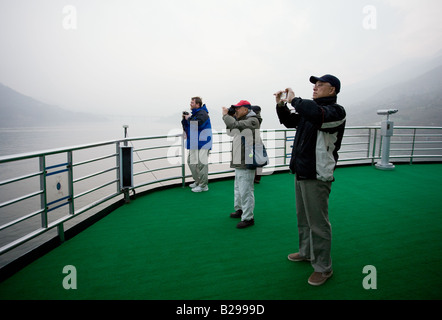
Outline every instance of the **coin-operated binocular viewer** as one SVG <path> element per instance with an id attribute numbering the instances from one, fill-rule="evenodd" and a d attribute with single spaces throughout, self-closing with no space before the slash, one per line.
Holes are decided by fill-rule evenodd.
<path id="1" fill-rule="evenodd" d="M 387 115 L 387 118 L 381 122 L 382 147 L 381 163 L 376 163 L 376 168 L 382 170 L 392 170 L 396 167 L 391 163 L 389 163 L 390 147 L 390 139 L 392 135 L 393 137 L 393 132 L 394 122 L 389 120 L 389 116 L 398 112 L 398 109 L 389 109 L 385 110 L 378 110 L 377 113 L 379 115 Z"/>

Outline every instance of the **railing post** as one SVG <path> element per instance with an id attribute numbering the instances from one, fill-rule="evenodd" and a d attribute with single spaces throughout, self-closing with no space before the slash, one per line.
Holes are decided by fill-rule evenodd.
<path id="1" fill-rule="evenodd" d="M 382 147 L 384 140 L 383 142 L 383 137 L 384 136 L 380 135 L 379 145 L 379 149 L 377 150 L 378 152 L 378 157 L 380 160 L 382 152 Z"/>
<path id="2" fill-rule="evenodd" d="M 61 223 L 57 225 L 57 230 L 60 241 L 60 242 L 64 242 L 65 240 L 64 231 L 64 227 L 63 223 Z"/>
<path id="3" fill-rule="evenodd" d="M 43 210 L 41 214 L 41 224 L 42 228 L 47 228 L 48 224 L 47 215 L 48 210 L 47 206 L 47 202 L 46 181 L 46 171 L 45 156 L 43 155 L 39 157 L 39 162 L 40 172 L 42 172 L 40 176 L 40 188 L 43 192 L 40 197 L 41 201 L 41 206 Z"/>
<path id="4" fill-rule="evenodd" d="M 118 140 L 115 145 L 116 157 L 116 169 L 117 167 L 116 174 L 116 181 L 117 179 L 116 188 L 117 189 L 116 191 L 117 193 L 121 193 L 120 182 L 121 179 L 120 174 L 120 150 L 119 146 L 120 142 Z"/>
<path id="5" fill-rule="evenodd" d="M 371 133 L 372 129 L 370 128 L 368 128 L 368 138 L 367 153 L 367 159 L 369 159 L 370 155 L 371 138 Z"/>
<path id="6" fill-rule="evenodd" d="M 377 135 L 377 131 L 378 131 L 375 127 L 374 131 L 373 142 L 372 157 L 371 156 L 372 160 L 372 167 L 374 164 L 374 162 L 376 154 L 376 149 Z"/>
<path id="7" fill-rule="evenodd" d="M 413 137 L 412 148 L 410 158 L 410 166 L 413 162 L 414 150 L 415 149 L 416 133 L 417 129 L 415 128 L 414 127 L 413 133 Z"/>
<path id="8" fill-rule="evenodd" d="M 68 175 L 69 205 L 69 214 L 71 215 L 75 215 L 74 194 L 73 171 L 73 153 L 71 149 L 67 154 L 68 166 L 67 164 L 68 171 Z"/>
<path id="9" fill-rule="evenodd" d="M 287 130 L 284 130 L 284 165 L 287 165 Z"/>
<path id="10" fill-rule="evenodd" d="M 182 165 L 182 186 L 184 189 L 185 185 L 185 176 L 186 178 L 185 169 L 185 136 L 183 132 L 181 135 L 181 143 Z"/>

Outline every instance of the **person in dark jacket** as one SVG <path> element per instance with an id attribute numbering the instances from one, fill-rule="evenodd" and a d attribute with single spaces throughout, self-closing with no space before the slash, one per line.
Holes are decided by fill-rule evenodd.
<path id="1" fill-rule="evenodd" d="M 299 238 L 299 252 L 288 255 L 288 259 L 292 261 L 311 261 L 314 271 L 308 280 L 309 284 L 317 286 L 323 284 L 333 273 L 331 255 L 331 241 L 332 237 L 331 226 L 328 216 L 328 202 L 337 162 L 346 123 L 346 113 L 344 108 L 337 104 L 337 95 L 340 91 L 341 85 L 339 79 L 332 75 L 325 75 L 321 77 L 311 77 L 310 82 L 314 84 L 313 95 L 313 101 L 297 97 L 291 88 L 275 93 L 277 105 L 277 114 L 281 123 L 288 128 L 296 128 L 296 134 L 293 146 L 290 167 L 291 172 L 295 174 L 295 191 Z M 294 110 L 287 107 L 287 103 L 290 103 Z M 286 99 L 281 98 L 285 93 Z"/>
<path id="2" fill-rule="evenodd" d="M 193 192 L 201 192 L 208 191 L 208 161 L 209 153 L 212 147 L 212 129 L 209 114 L 206 105 L 202 103 L 201 97 L 192 97 L 190 105 L 191 111 L 191 115 L 183 113 L 182 125 L 186 136 L 186 147 L 188 150 L 188 156 L 187 160 L 193 179 L 196 181 L 190 185 Z"/>

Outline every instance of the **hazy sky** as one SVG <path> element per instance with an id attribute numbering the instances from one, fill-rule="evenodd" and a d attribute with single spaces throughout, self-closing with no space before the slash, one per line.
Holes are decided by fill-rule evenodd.
<path id="1" fill-rule="evenodd" d="M 440 21 L 442 1 L 438 0 L 315 0 L 304 1 L 286 0 L 113 0 L 0 0 L 0 82 L 20 92 L 48 103 L 75 110 L 99 113 L 148 115 L 152 114 L 175 115 L 188 108 L 190 97 L 200 95 L 208 106 L 213 116 L 221 116 L 221 107 L 246 99 L 254 104 L 274 108 L 273 92 L 288 86 L 294 88 L 297 95 L 310 99 L 312 88 L 308 81 L 310 75 L 334 74 L 341 79 L 343 94 L 347 85 L 353 84 L 408 59 L 430 57 L 442 48 L 442 25 Z"/>

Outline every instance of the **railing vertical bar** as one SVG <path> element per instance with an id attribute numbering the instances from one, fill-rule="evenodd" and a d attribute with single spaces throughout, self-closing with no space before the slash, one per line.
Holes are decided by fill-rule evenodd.
<path id="1" fill-rule="evenodd" d="M 47 200 L 46 179 L 46 162 L 45 155 L 41 155 L 39 158 L 39 164 L 40 170 L 42 173 L 40 176 L 40 187 L 43 192 L 42 193 L 40 197 L 41 201 L 41 207 L 43 210 L 41 214 L 41 224 L 42 228 L 47 228 L 48 224 L 47 215 L 48 210 L 47 205 Z"/>
<path id="2" fill-rule="evenodd" d="M 73 164 L 73 153 L 71 149 L 67 154 L 68 162 L 68 174 L 69 194 L 69 213 L 70 215 L 74 215 L 75 211 L 74 197 L 74 193 Z"/>
<path id="3" fill-rule="evenodd" d="M 415 127 L 413 131 L 413 135 L 412 148 L 410 158 L 410 166 L 413 162 L 413 159 L 414 155 L 415 145 L 416 133 L 417 129 Z"/>
<path id="4" fill-rule="evenodd" d="M 64 227 L 63 223 L 61 223 L 57 225 L 57 230 L 60 241 L 60 242 L 64 242 L 65 240 Z"/>
<path id="5" fill-rule="evenodd" d="M 376 154 L 376 150 L 377 136 L 377 129 L 374 130 L 373 142 L 372 157 L 371 156 L 372 161 L 371 161 L 372 163 L 372 167 L 374 164 Z"/>
<path id="6" fill-rule="evenodd" d="M 367 153 L 367 158 L 369 158 L 370 154 L 371 139 L 371 135 L 372 129 L 370 128 L 368 128 L 368 138 Z"/>
<path id="7" fill-rule="evenodd" d="M 382 151 L 383 137 L 381 133 L 380 138 L 379 146 L 378 155 L 380 159 L 382 156 Z"/>
<path id="8" fill-rule="evenodd" d="M 287 163 L 287 131 L 284 131 L 284 165 L 288 164 Z"/>
<path id="9" fill-rule="evenodd" d="M 121 187 L 120 189 L 121 182 L 120 184 L 121 179 L 120 174 L 120 149 L 119 142 L 117 142 L 115 143 L 116 157 L 116 169 L 117 167 L 116 174 L 116 180 L 120 182 L 116 183 L 116 192 L 119 193 L 121 192 Z"/>
<path id="10" fill-rule="evenodd" d="M 182 164 L 182 187 L 185 188 L 185 140 L 184 131 L 183 134 L 181 136 L 181 154 L 182 160 L 181 158 Z"/>

